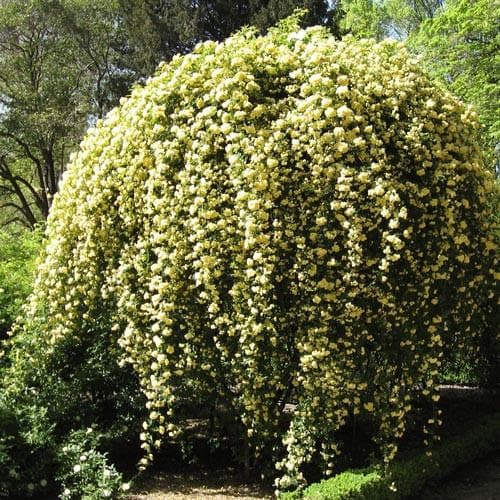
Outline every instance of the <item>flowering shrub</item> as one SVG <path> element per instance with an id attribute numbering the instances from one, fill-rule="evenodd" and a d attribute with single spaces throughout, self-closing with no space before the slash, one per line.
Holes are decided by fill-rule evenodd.
<path id="1" fill-rule="evenodd" d="M 2 393 L 0 399 L 0 469 L 2 473 L 0 477 L 0 497 L 11 498 L 18 498 L 45 497 L 49 492 L 52 486 L 51 474 L 56 450 L 50 439 L 50 434 L 47 430 L 46 413 L 40 408 L 31 407 L 24 409 L 23 416 L 17 409 L 13 410 L 5 399 Z"/>
<path id="2" fill-rule="evenodd" d="M 79 152 L 73 156 L 48 221 L 48 246 L 31 301 L 31 318 L 44 314 L 46 354 L 90 328 L 98 311 L 106 309 L 125 364 L 131 364 L 139 376 L 149 414 L 141 435 L 144 467 L 152 460 L 154 448 L 182 433 L 186 405 L 195 400 L 228 411 L 253 457 L 268 451 L 281 436 L 285 449 L 274 448 L 282 489 L 302 482 L 303 466 L 315 456 L 322 460 L 324 473 L 330 472 L 341 449 L 336 432 L 351 418 L 369 419 L 376 430 L 374 437 L 387 461 L 394 457 L 416 394 L 437 401 L 437 374 L 446 352 L 475 352 L 485 328 L 494 273 L 495 244 L 491 237 L 489 199 L 495 184 L 484 168 L 475 137 L 476 113 L 430 83 L 399 43 L 335 40 L 321 27 L 297 32 L 292 18 L 262 38 L 246 30 L 221 43 L 208 42 L 160 67 L 158 73 L 88 132 Z M 285 401 L 298 403 L 286 431 L 280 420 Z M 426 424 L 426 432 L 439 421 L 436 415 Z"/>
<path id="3" fill-rule="evenodd" d="M 129 483 L 124 483 L 121 475 L 108 461 L 106 455 L 98 451 L 100 437 L 91 427 L 84 431 L 78 431 L 71 434 L 68 440 L 62 448 L 60 456 L 61 468 L 59 479 L 62 485 L 60 498 L 64 500 L 79 498 L 99 499 L 108 498 L 119 498 L 123 492 L 129 490 Z"/>

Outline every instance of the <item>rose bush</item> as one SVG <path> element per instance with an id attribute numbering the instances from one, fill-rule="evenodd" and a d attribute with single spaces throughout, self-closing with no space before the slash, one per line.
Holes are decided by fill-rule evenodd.
<path id="1" fill-rule="evenodd" d="M 432 84 L 399 43 L 333 39 L 322 27 L 299 31 L 291 18 L 262 37 L 247 29 L 222 43 L 204 42 L 189 55 L 175 57 L 91 130 L 70 163 L 48 221 L 46 256 L 38 276 L 28 318 L 43 318 L 45 357 L 89 329 L 104 309 L 112 324 L 108 334 L 121 347 L 121 364 L 131 364 L 138 375 L 149 414 L 142 427 L 143 467 L 152 460 L 155 447 L 182 434 L 189 404 L 224 410 L 233 424 L 234 439 L 248 448 L 250 461 L 271 452 L 283 474 L 277 485 L 285 489 L 303 481 L 303 465 L 318 456 L 328 474 L 342 450 L 336 433 L 353 417 L 371 421 L 375 439 L 387 461 L 395 456 L 398 441 L 404 434 L 415 395 L 436 401 L 439 366 L 448 353 L 475 353 L 481 344 L 491 309 L 492 285 L 495 279 L 495 248 L 491 228 L 491 195 L 495 189 L 492 177 L 484 168 L 476 137 L 477 122 L 474 111 Z M 282 420 L 283 405 L 291 400 L 298 405 L 285 429 Z M 426 425 L 426 433 L 440 420 L 437 414 Z"/>

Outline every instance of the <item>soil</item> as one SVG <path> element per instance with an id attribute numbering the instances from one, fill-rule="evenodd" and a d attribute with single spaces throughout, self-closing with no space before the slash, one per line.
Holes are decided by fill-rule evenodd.
<path id="1" fill-rule="evenodd" d="M 236 476 L 226 471 L 210 471 L 212 472 L 176 473 L 169 472 L 155 474 L 144 483 L 136 486 L 133 493 L 128 496 L 126 500 L 173 500 L 192 499 L 227 500 L 231 499 L 240 500 L 273 499 L 273 492 L 262 485 L 257 483 L 245 483 Z"/>

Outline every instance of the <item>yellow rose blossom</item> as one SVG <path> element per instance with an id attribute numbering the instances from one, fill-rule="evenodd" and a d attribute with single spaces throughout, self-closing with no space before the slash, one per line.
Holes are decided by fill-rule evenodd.
<path id="1" fill-rule="evenodd" d="M 225 401 L 239 438 L 255 456 L 283 440 L 280 488 L 303 482 L 301 471 L 317 452 L 326 453 L 325 463 L 333 464 L 341 448 L 335 437 L 352 415 L 376 416 L 376 439 L 386 460 L 392 459 L 406 430 L 412 403 L 418 395 L 436 402 L 439 369 L 447 352 L 470 353 L 479 345 L 494 281 L 498 277 L 490 198 L 496 187 L 483 165 L 476 139 L 476 120 L 463 104 L 430 83 L 418 64 L 395 42 L 335 40 L 326 30 L 318 27 L 296 32 L 281 25 L 264 37 L 246 30 L 221 43 L 209 42 L 198 45 L 194 52 L 162 65 L 145 86 L 137 86 L 121 104 L 89 131 L 67 169 L 48 221 L 46 251 L 29 305 L 26 322 L 43 322 L 45 334 L 38 340 L 54 351 L 59 341 L 70 343 L 107 316 L 111 343 L 121 354 L 121 365 L 130 364 L 137 375 L 149 409 L 141 437 L 145 452 L 140 467 L 147 466 L 162 439 L 177 439 L 186 422 L 181 406 L 201 401 L 215 410 Z M 284 432 L 281 404 L 293 400 L 298 404 Z"/>

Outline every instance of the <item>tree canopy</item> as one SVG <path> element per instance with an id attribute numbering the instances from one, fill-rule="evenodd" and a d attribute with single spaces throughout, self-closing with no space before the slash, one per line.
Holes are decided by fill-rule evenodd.
<path id="1" fill-rule="evenodd" d="M 492 148 L 500 143 L 500 92 L 499 88 L 500 68 L 499 54 L 500 40 L 500 4 L 494 0 L 449 0 L 439 15 L 423 24 L 420 30 L 411 37 L 409 42 L 416 52 L 423 54 L 425 63 L 430 72 L 455 94 L 467 102 L 475 105 L 485 130 L 486 141 Z"/>
<path id="2" fill-rule="evenodd" d="M 490 173 L 483 169 L 474 111 L 431 83 L 415 60 L 395 41 L 337 41 L 320 26 L 300 31 L 289 21 L 262 38 L 247 29 L 222 43 L 204 42 L 188 55 L 175 57 L 91 130 L 71 162 L 49 218 L 47 251 L 31 301 L 27 324 L 42 324 L 41 351 L 59 353 L 59 346 L 77 344 L 105 318 L 109 320 L 107 339 L 120 348 L 121 365 L 131 365 L 139 378 L 148 411 L 141 435 L 145 466 L 165 439 L 177 439 L 186 427 L 184 408 L 208 408 L 222 421 L 233 443 L 247 444 L 255 461 L 263 455 L 283 469 L 282 488 L 302 482 L 304 466 L 317 454 L 323 456 L 322 471 L 329 474 L 343 448 L 336 432 L 358 415 L 373 426 L 372 436 L 387 461 L 393 458 L 409 424 L 410 401 L 420 396 L 431 403 L 438 400 L 438 374 L 444 355 L 462 353 L 474 356 L 486 338 L 495 245 L 491 238 L 489 197 L 494 189 Z M 287 401 L 298 402 L 289 427 L 283 431 L 282 408 Z"/>
<path id="3" fill-rule="evenodd" d="M 89 124 L 108 110 L 126 90 L 131 80 L 117 90 L 116 78 L 123 79 L 123 72 L 117 65 L 115 46 L 117 33 L 114 8 L 111 2 L 101 2 L 97 8 L 95 2 L 78 1 L 7 0 L 0 5 L 0 200 L 3 222 L 18 221 L 29 227 L 46 218 L 70 153 L 78 143 Z"/>
<path id="4" fill-rule="evenodd" d="M 222 0 L 177 1 L 155 0 L 105 0 L 98 3 L 90 0 L 7 0 L 0 5 L 0 225 L 15 222 L 31 227 L 46 218 L 70 153 L 82 138 L 84 131 L 128 93 L 132 83 L 145 81 L 161 61 L 168 61 L 176 54 L 189 52 L 197 43 L 207 40 L 222 40 L 244 25 L 254 25 L 261 33 L 298 7 L 309 9 L 301 26 L 325 25 L 337 38 L 351 32 L 357 37 L 373 37 L 380 40 L 386 37 L 407 38 L 416 52 L 422 54 L 431 73 L 464 100 L 476 105 L 487 131 L 488 144 L 494 147 L 498 140 L 498 83 L 496 53 L 498 42 L 498 6 L 495 1 L 439 0 L 247 0 L 232 1 Z"/>
<path id="5" fill-rule="evenodd" d="M 348 32 L 358 37 L 372 37 L 380 40 L 385 37 L 394 37 L 403 39 L 417 30 L 424 21 L 432 18 L 440 12 L 444 4 L 444 0 L 342 0 L 342 9 L 346 12 L 341 22 L 341 26 Z"/>

